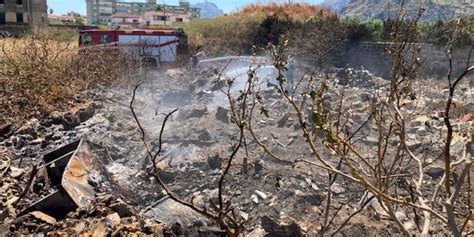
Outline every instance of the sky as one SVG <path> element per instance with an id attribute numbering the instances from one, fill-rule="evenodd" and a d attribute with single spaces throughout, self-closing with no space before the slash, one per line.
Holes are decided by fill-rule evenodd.
<path id="1" fill-rule="evenodd" d="M 86 15 L 86 5 L 85 0 L 47 0 L 49 9 L 53 9 L 55 15 L 65 14 L 70 11 L 74 11 L 79 13 L 82 15 Z M 235 1 L 229 0 L 225 1 L 221 0 L 208 0 L 211 2 L 215 3 L 218 7 L 228 13 L 238 9 L 245 5 L 252 3 L 277 2 L 287 2 L 282 0 L 243 0 Z M 157 0 L 157 3 L 164 3 L 172 5 L 177 5 L 179 0 Z M 300 2 L 304 2 L 317 4 L 322 2 L 324 0 L 307 0 L 305 1 L 297 1 Z M 191 0 L 190 2 L 193 4 L 199 2 L 204 2 L 204 0 Z M 145 2 L 145 0 L 136 0 L 136 2 Z M 293 0 L 292 2 L 298 2 Z"/>

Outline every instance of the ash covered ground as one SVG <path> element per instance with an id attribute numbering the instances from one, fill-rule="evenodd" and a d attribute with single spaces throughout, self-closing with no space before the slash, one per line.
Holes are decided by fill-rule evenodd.
<path id="1" fill-rule="evenodd" d="M 259 137 L 273 153 L 288 160 L 307 159 L 315 161 L 304 139 L 296 116 L 275 87 L 277 73 L 267 57 L 233 57 L 201 61 L 197 69 L 151 70 L 140 76 L 132 76 L 126 85 L 98 89 L 78 94 L 76 104 L 67 110 L 54 112 L 45 118 L 33 118 L 23 125 L 4 127 L 0 146 L 2 154 L 7 154 L 12 168 L 7 168 L 7 159 L 2 160 L 1 200 L 0 233 L 106 234 L 119 233 L 213 235 L 222 234 L 217 224 L 168 199 L 156 181 L 148 173 L 151 168 L 140 132 L 129 107 L 136 81 L 144 81 L 137 91 L 134 106 L 152 150 L 158 149 L 158 140 L 165 113 L 179 109 L 166 124 L 159 164 L 161 177 L 178 196 L 200 207 L 209 208 L 207 200 L 217 197 L 218 183 L 231 152 L 238 128 L 231 122 L 228 103 L 216 82 L 216 72 L 223 71 L 225 76 L 237 79 L 230 93 L 236 95 L 245 84 L 249 65 L 258 64 L 257 76 L 262 79 L 262 93 L 266 104 L 270 111 L 269 118 L 260 115 L 256 116 L 254 125 Z M 315 235 L 320 231 L 328 192 L 328 176 L 326 171 L 302 162 L 289 165 L 274 160 L 249 139 L 247 146 L 238 153 L 225 180 L 225 196 L 232 200 L 233 214 L 243 225 L 244 233 L 253 236 L 292 236 Z M 32 189 L 22 196 L 32 165 L 41 163 L 43 154 L 81 138 L 107 149 L 112 161 L 106 165 L 106 176 L 110 179 L 97 187 L 94 205 L 71 212 L 65 218 L 52 220 L 36 214 L 17 215 L 22 211 L 50 191 L 40 177 L 33 180 Z M 370 154 L 376 148 L 378 135 L 373 132 L 376 126 L 369 118 L 370 108 L 367 104 L 376 98 L 377 93 L 384 90 L 388 82 L 364 69 L 335 69 L 328 73 L 330 80 L 325 102 L 330 111 L 336 112 L 343 92 L 344 120 L 349 132 L 353 132 L 365 123 L 355 139 L 357 148 Z M 412 111 L 413 119 L 409 125 L 408 145 L 424 160 L 427 191 L 437 183 L 442 175 L 443 123 L 441 113 L 447 96 L 444 81 L 424 80 L 414 86 L 418 99 L 408 102 L 405 108 Z M 375 198 L 338 234 L 354 236 L 389 236 L 402 234 Z M 362 187 L 339 177 L 330 188 L 332 192 L 331 215 L 337 210 L 331 229 L 336 229 L 348 216 L 359 208 L 367 195 Z M 460 87 L 456 100 L 456 136 L 452 144 L 453 155 L 460 155 L 463 151 L 464 137 L 473 121 L 474 99 L 472 86 L 464 82 Z M 402 208 L 396 212 L 408 229 L 417 228 L 413 217 Z M 304 77 L 309 71 L 303 63 L 297 63 L 294 78 Z M 457 204 L 460 209 L 467 208 L 466 196 Z M 434 230 L 436 234 L 448 233 L 441 225 Z M 335 164 L 339 161 L 328 152 L 323 152 Z M 248 158 L 248 165 L 244 165 L 244 158 Z"/>

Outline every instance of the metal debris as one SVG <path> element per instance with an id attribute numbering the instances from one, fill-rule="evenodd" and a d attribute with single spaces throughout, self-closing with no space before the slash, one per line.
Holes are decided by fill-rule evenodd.
<path id="1" fill-rule="evenodd" d="M 42 212 L 38 211 L 34 211 L 30 213 L 30 214 L 36 218 L 49 224 L 54 224 L 56 223 L 56 219 Z"/>
<path id="2" fill-rule="evenodd" d="M 69 144 L 42 156 L 45 164 L 39 169 L 45 169 L 51 185 L 55 191 L 40 200 L 39 200 L 22 212 L 23 215 L 34 211 L 38 211 L 59 219 L 64 218 L 69 212 L 73 211 L 78 207 L 83 207 L 89 205 L 96 195 L 93 184 L 97 184 L 100 181 L 104 181 L 102 171 L 105 169 L 98 160 L 109 162 L 108 156 L 99 156 L 94 153 L 84 138 Z"/>

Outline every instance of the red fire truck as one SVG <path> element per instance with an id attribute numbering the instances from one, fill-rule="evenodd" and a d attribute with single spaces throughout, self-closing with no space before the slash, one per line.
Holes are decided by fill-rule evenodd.
<path id="1" fill-rule="evenodd" d="M 130 56 L 134 58 L 151 59 L 156 61 L 159 67 L 168 67 L 187 59 L 188 49 L 187 35 L 181 29 L 171 30 L 105 30 L 95 29 L 93 30 L 84 30 L 80 31 L 80 41 L 79 39 L 80 50 L 89 52 L 92 51 L 112 52 Z"/>

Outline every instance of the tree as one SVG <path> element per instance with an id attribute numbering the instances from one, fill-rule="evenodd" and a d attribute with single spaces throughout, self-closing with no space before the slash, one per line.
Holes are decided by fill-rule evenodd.
<path id="1" fill-rule="evenodd" d="M 85 25 L 84 23 L 84 19 L 81 17 L 76 17 L 74 20 L 74 25 L 80 26 L 84 26 Z"/>

